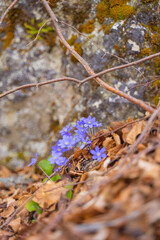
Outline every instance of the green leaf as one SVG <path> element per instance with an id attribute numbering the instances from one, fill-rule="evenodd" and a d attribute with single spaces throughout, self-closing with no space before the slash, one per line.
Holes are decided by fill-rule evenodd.
<path id="1" fill-rule="evenodd" d="M 54 176 L 50 179 L 54 182 L 55 182 L 60 179 L 61 179 L 60 175 L 58 174 Z M 48 179 L 46 178 L 42 181 L 44 182 Z"/>
<path id="2" fill-rule="evenodd" d="M 39 28 L 43 26 L 42 25 L 46 22 L 44 21 L 45 22 L 40 22 L 38 25 Z"/>
<path id="3" fill-rule="evenodd" d="M 47 175 L 50 176 L 52 173 L 53 169 L 53 165 L 46 159 L 47 160 L 43 160 L 38 163 L 38 167 L 39 165 Z"/>
<path id="4" fill-rule="evenodd" d="M 74 182 L 69 182 L 67 186 L 65 186 L 63 187 L 69 190 L 73 189 L 72 188 L 72 183 Z"/>
<path id="5" fill-rule="evenodd" d="M 31 20 L 31 24 L 34 25 L 35 23 L 35 21 L 33 17 Z"/>
<path id="6" fill-rule="evenodd" d="M 42 213 L 42 209 L 37 202 L 35 202 L 32 200 L 28 202 L 25 204 L 26 209 L 30 212 L 35 211 L 37 211 L 38 214 L 41 214 Z"/>
<path id="7" fill-rule="evenodd" d="M 66 195 L 68 199 L 71 199 L 72 197 L 72 192 L 73 191 L 69 190 Z"/>
<path id="8" fill-rule="evenodd" d="M 37 29 L 36 28 L 26 23 L 24 23 L 24 26 L 28 29 L 33 30 Z"/>
<path id="9" fill-rule="evenodd" d="M 27 34 L 28 33 L 32 35 L 34 35 L 38 33 L 38 31 L 36 30 L 27 30 Z"/>

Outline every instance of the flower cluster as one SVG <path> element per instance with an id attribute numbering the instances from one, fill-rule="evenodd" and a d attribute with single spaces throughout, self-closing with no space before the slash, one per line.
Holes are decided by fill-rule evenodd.
<path id="1" fill-rule="evenodd" d="M 97 122 L 94 116 L 93 119 L 90 115 L 88 118 L 81 118 L 73 127 L 69 124 L 63 128 L 60 132 L 62 138 L 57 141 L 56 145 L 52 147 L 51 156 L 48 160 L 49 160 L 51 164 L 56 164 L 56 166 L 63 166 L 67 163 L 67 159 L 64 155 L 64 153 L 68 151 L 74 147 L 81 142 L 80 149 L 83 149 L 86 145 L 90 146 L 91 142 L 89 134 L 89 130 L 98 127 L 102 126 L 102 124 Z M 96 160 L 101 161 L 101 159 L 106 157 L 105 150 L 105 148 L 99 149 L 98 145 L 97 147 L 96 145 L 95 150 L 90 151 L 92 155 L 93 159 L 98 159 Z M 31 159 L 31 163 L 27 166 L 32 166 L 36 163 L 37 159 L 37 153 L 34 158 Z"/>

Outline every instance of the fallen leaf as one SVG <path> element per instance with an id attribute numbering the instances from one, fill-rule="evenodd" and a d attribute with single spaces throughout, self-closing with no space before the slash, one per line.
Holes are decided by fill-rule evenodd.
<path id="1" fill-rule="evenodd" d="M 8 218 L 14 211 L 14 207 L 13 206 L 9 206 L 8 208 L 4 210 L 1 214 L 1 217 L 6 218 Z"/>
<path id="2" fill-rule="evenodd" d="M 121 143 L 121 141 L 119 135 L 115 133 L 112 134 L 115 141 L 116 145 L 120 145 Z"/>
<path id="3" fill-rule="evenodd" d="M 10 225 L 15 233 L 17 232 L 21 223 L 21 218 L 19 217 L 11 221 L 9 225 Z"/>
<path id="4" fill-rule="evenodd" d="M 58 202 L 60 198 L 60 197 L 63 193 L 65 195 L 68 190 L 62 186 L 68 182 L 68 180 L 62 180 L 64 181 L 57 182 L 57 183 L 49 181 L 39 190 L 33 199 L 36 202 L 43 208 L 45 207 L 47 208 L 51 205 Z"/>
<path id="5" fill-rule="evenodd" d="M 109 149 L 114 147 L 115 145 L 115 141 L 111 138 L 113 137 L 108 137 L 104 140 L 106 141 L 103 141 L 103 147 L 107 149 L 105 150 L 109 150 Z"/>
<path id="6" fill-rule="evenodd" d="M 141 121 L 139 122 L 138 122 L 132 125 L 133 126 L 128 126 L 123 129 L 122 130 L 124 143 L 125 142 L 129 143 L 127 144 L 132 144 L 136 141 L 136 137 L 140 134 L 141 134 L 146 124 L 146 122 L 145 121 Z"/>
<path id="7" fill-rule="evenodd" d="M 155 161 L 158 163 L 160 163 L 160 148 L 157 148 L 155 152 Z"/>

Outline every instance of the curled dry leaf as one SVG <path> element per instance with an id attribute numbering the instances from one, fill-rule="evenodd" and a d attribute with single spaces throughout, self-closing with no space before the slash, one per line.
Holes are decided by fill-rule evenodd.
<path id="1" fill-rule="evenodd" d="M 111 130 L 114 130 L 124 126 L 126 124 L 124 122 L 116 121 L 115 122 L 111 122 L 110 126 Z M 115 132 L 118 134 L 121 135 L 122 134 L 122 130 L 121 129 Z"/>
<path id="2" fill-rule="evenodd" d="M 95 136 L 93 134 L 91 137 L 92 143 L 91 144 L 91 148 L 94 149 L 97 144 L 98 146 L 100 141 L 101 142 L 105 140 L 107 134 L 109 134 L 109 131 L 105 129 L 100 130 L 99 132 L 97 132 Z M 95 138 L 96 138 L 98 139 L 92 140 Z M 105 136 L 100 136 L 103 135 Z M 98 136 L 99 138 L 97 138 Z"/>
<path id="3" fill-rule="evenodd" d="M 121 143 L 121 141 L 119 135 L 115 133 L 112 134 L 115 141 L 116 145 L 120 145 Z"/>
<path id="4" fill-rule="evenodd" d="M 108 137 L 104 140 L 106 141 L 103 141 L 103 147 L 107 149 L 105 150 L 110 150 L 108 149 L 115 147 L 115 141 L 111 138 L 113 137 Z"/>
<path id="5" fill-rule="evenodd" d="M 81 156 L 82 151 L 83 150 L 78 147 L 74 153 L 74 159 L 76 159 Z"/>
<path id="6" fill-rule="evenodd" d="M 157 148 L 155 152 L 155 161 L 160 164 L 160 148 Z"/>
<path id="7" fill-rule="evenodd" d="M 127 142 L 128 144 L 132 144 L 136 141 L 136 137 L 140 134 L 141 134 L 143 130 L 146 125 L 146 122 L 145 121 L 141 121 L 139 122 L 138 122 L 134 124 L 131 126 L 132 125 L 125 127 L 126 128 L 122 129 L 123 137 L 124 142 Z"/>
<path id="8" fill-rule="evenodd" d="M 21 222 L 21 218 L 19 217 L 11 221 L 9 225 L 11 226 L 14 232 L 17 232 L 20 226 Z"/>
<path id="9" fill-rule="evenodd" d="M 116 154 L 121 150 L 122 146 L 122 144 L 120 144 L 116 146 L 112 148 L 111 147 L 108 151 L 108 154 L 106 154 L 110 157 L 111 161 L 114 157 L 115 159 Z"/>
<path id="10" fill-rule="evenodd" d="M 66 193 L 68 190 L 62 186 L 67 183 L 67 180 L 64 180 L 57 183 L 50 181 L 47 182 L 37 193 L 33 199 L 36 202 L 43 208 L 46 207 L 48 208 L 51 205 L 58 202 L 62 194 L 66 194 Z"/>
<path id="11" fill-rule="evenodd" d="M 8 218 L 14 211 L 14 207 L 13 206 L 9 206 L 8 208 L 4 210 L 1 214 L 1 217 L 6 218 Z"/>

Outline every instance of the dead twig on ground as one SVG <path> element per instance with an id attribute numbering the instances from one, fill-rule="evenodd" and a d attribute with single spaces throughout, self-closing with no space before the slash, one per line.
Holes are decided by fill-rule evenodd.
<path id="1" fill-rule="evenodd" d="M 4 19 L 8 13 L 14 6 L 17 2 L 19 0 L 14 0 L 6 10 L 2 16 L 0 20 L 0 25 L 1 27 L 3 20 L 4 22 Z"/>
<path id="2" fill-rule="evenodd" d="M 89 75 L 93 76 L 95 75 L 94 71 L 90 68 L 89 64 L 68 44 L 64 37 L 58 24 L 58 21 L 55 15 L 46 0 L 41 0 L 43 4 L 51 18 L 54 28 L 58 35 L 62 43 L 69 51 L 84 67 L 89 74 Z M 119 95 L 119 96 L 124 98 L 133 103 L 152 113 L 156 110 L 155 109 L 146 104 L 144 101 L 140 100 L 137 99 L 127 94 L 112 87 L 99 78 L 97 77 L 95 77 L 96 82 L 102 87 L 115 94 Z M 160 55 L 158 52 L 156 56 Z"/>

